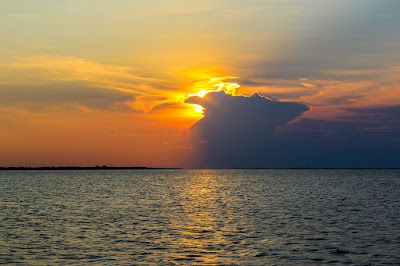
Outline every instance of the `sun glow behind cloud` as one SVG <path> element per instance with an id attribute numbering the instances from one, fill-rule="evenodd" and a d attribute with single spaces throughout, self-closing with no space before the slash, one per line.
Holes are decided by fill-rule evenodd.
<path id="1" fill-rule="evenodd" d="M 211 78 L 205 81 L 198 81 L 192 86 L 192 90 L 199 92 L 187 95 L 186 99 L 181 102 L 184 103 L 187 98 L 196 96 L 202 98 L 204 98 L 208 93 L 213 92 L 223 91 L 230 95 L 235 95 L 237 89 L 241 86 L 237 83 L 231 82 L 227 82 L 224 80 L 235 79 L 238 77 L 229 76 L 225 77 L 217 77 Z M 204 114 L 204 109 L 201 105 L 195 104 L 188 104 L 194 107 L 194 113 Z"/>
<path id="2" fill-rule="evenodd" d="M 200 105 L 194 105 L 195 107 L 195 111 L 199 113 L 203 113 L 204 108 Z"/>
<path id="3" fill-rule="evenodd" d="M 188 97 L 198 96 L 199 97 L 203 98 L 206 94 L 210 92 L 214 92 L 223 91 L 230 95 L 235 95 L 236 91 L 240 86 L 238 83 L 230 82 L 226 82 L 226 80 L 237 79 L 238 77 L 231 76 L 227 76 L 225 77 L 215 77 L 205 81 L 199 81 L 194 83 L 192 90 L 198 91 L 199 92 L 193 94 L 189 94 Z"/>

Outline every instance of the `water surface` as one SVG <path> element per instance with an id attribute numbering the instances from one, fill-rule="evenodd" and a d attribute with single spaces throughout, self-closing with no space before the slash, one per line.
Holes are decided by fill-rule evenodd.
<path id="1" fill-rule="evenodd" d="M 0 263 L 47 264 L 77 264 L 136 265 L 140 264 L 173 265 L 202 265 L 206 264 L 231 265 L 295 265 L 342 264 L 365 265 L 400 264 L 400 170 L 311 170 L 155 170 L 31 171 L 0 171 Z"/>

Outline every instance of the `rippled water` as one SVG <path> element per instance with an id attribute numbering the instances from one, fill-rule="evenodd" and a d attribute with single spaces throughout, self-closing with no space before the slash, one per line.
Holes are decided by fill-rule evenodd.
<path id="1" fill-rule="evenodd" d="M 0 263 L 47 264 L 79 264 L 136 265 L 140 264 L 173 265 L 202 265 L 206 264 L 231 265 L 293 265 L 346 264 L 365 265 L 400 264 L 400 170 L 189 170 L 111 171 L 18 171 L 0 172 L 0 215 L 1 219 L 0 236 Z"/>

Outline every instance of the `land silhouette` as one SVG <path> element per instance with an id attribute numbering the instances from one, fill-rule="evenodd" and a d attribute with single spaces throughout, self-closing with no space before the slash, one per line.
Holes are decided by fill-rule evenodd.
<path id="1" fill-rule="evenodd" d="M 105 166 L 85 166 L 81 167 L 77 166 L 53 166 L 47 167 L 49 166 L 35 167 L 0 167 L 0 171 L 5 170 L 155 170 L 180 169 L 182 168 L 157 168 L 140 166 L 124 167 L 107 166 L 103 165 Z"/>

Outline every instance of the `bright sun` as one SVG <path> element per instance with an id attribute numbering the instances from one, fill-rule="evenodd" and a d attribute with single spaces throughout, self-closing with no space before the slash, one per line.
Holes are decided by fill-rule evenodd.
<path id="1" fill-rule="evenodd" d="M 187 96 L 191 97 L 196 96 L 202 98 L 208 93 L 211 91 L 209 90 L 202 90 L 204 89 L 200 90 L 198 93 L 194 94 L 190 94 Z"/>
<path id="2" fill-rule="evenodd" d="M 202 98 L 210 91 L 204 90 L 200 90 L 200 92 L 196 94 L 197 96 Z"/>
<path id="3" fill-rule="evenodd" d="M 200 105 L 195 104 L 191 104 L 195 107 L 195 112 L 202 114 L 203 114 L 203 112 L 204 108 Z"/>

